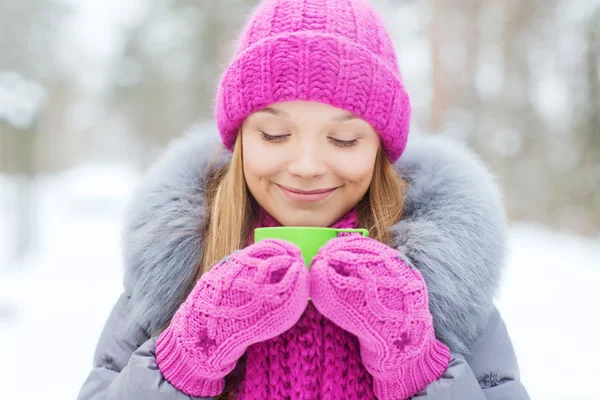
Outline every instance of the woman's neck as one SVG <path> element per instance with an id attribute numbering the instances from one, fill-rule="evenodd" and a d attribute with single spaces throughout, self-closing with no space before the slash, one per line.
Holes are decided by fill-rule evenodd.
<path id="1" fill-rule="evenodd" d="M 255 223 L 253 224 L 253 228 L 262 227 L 271 227 L 282 226 L 282 224 L 280 223 L 273 217 L 261 206 L 257 204 L 255 214 Z M 358 218 L 357 207 L 354 207 L 332 224 L 330 227 L 335 228 L 358 228 Z"/>

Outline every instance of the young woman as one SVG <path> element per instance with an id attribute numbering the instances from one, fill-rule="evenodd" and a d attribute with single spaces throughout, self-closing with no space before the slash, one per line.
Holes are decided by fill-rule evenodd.
<path id="1" fill-rule="evenodd" d="M 365 0 L 264 0 L 255 10 L 244 29 L 234 58 L 222 77 L 216 104 L 217 125 L 224 151 L 215 153 L 211 135 L 193 132 L 174 143 L 150 171 L 134 197 L 128 215 L 124 240 L 126 268 L 124 292 L 116 303 L 98 343 L 94 367 L 80 392 L 79 399 L 150 399 L 229 398 L 252 399 L 529 399 L 519 379 L 517 361 L 506 329 L 493 301 L 505 255 L 506 226 L 501 197 L 492 175 L 471 151 L 442 138 L 415 139 L 407 146 L 410 108 L 390 39 L 378 15 Z M 281 226 L 365 227 L 370 237 L 346 235 L 328 241 L 306 269 L 298 247 L 282 240 L 253 241 L 254 227 Z"/>

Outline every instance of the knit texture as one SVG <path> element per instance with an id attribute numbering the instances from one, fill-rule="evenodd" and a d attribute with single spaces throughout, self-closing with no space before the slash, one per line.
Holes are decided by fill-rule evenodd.
<path id="1" fill-rule="evenodd" d="M 267 341 L 254 344 L 248 348 L 246 358 L 246 372 L 239 389 L 239 399 L 333 399 L 364 400 L 375 399 L 372 378 L 362 364 L 357 337 L 341 328 L 326 318 L 310 303 L 296 325 L 281 335 Z M 357 209 L 353 209 L 331 226 L 337 228 L 357 228 Z M 261 208 L 254 227 L 266 227 L 281 226 L 278 222 Z M 251 234 L 249 244 L 254 241 Z"/>
<path id="2" fill-rule="evenodd" d="M 269 239 L 257 243 L 235 252 L 217 264 L 200 278 L 194 288 L 175 314 L 168 328 L 159 336 L 156 346 L 156 361 L 165 379 L 178 389 L 192 397 L 220 395 L 224 388 L 224 378 L 234 367 L 249 345 L 276 337 L 296 324 L 306 307 L 308 300 L 308 273 L 298 247 L 285 241 Z"/>
<path id="3" fill-rule="evenodd" d="M 432 315 L 429 310 L 426 284 L 418 270 L 413 268 L 399 251 L 368 237 L 357 236 L 332 239 L 319 249 L 311 264 L 310 275 L 312 304 L 327 318 L 345 330 L 357 336 L 360 344 L 361 359 L 374 380 L 374 392 L 379 400 L 405 399 L 411 397 L 439 378 L 447 368 L 450 358 L 450 350 L 435 338 Z"/>
<path id="4" fill-rule="evenodd" d="M 321 102 L 350 112 L 370 123 L 381 138 L 382 146 L 391 162 L 397 160 L 405 149 L 409 128 L 411 109 L 408 95 L 403 84 L 392 42 L 380 16 L 366 0 L 263 0 L 249 17 L 242 32 L 233 58 L 221 78 L 216 101 L 216 119 L 223 143 L 227 149 L 232 149 L 242 122 L 250 114 L 277 102 L 300 100 Z"/>

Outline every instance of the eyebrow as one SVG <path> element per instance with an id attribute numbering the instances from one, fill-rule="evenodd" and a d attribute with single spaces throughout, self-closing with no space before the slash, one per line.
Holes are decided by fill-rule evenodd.
<path id="1" fill-rule="evenodd" d="M 257 111 L 257 113 L 262 113 L 262 112 L 271 114 L 277 116 L 285 116 L 289 117 L 289 113 L 288 113 L 284 111 L 275 109 L 268 107 Z"/>
<path id="2" fill-rule="evenodd" d="M 278 116 L 290 117 L 290 114 L 282 110 L 278 110 L 270 107 L 267 107 L 256 112 L 261 112 L 268 113 L 273 115 Z M 340 122 L 347 121 L 359 118 L 353 114 L 348 112 L 348 113 L 334 117 L 330 120 Z"/>

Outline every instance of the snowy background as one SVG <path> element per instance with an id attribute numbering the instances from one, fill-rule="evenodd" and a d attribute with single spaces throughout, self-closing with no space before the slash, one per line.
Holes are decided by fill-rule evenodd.
<path id="1" fill-rule="evenodd" d="M 0 360 L 0 399 L 74 399 L 92 366 L 92 356 L 100 331 L 121 290 L 122 272 L 120 233 L 123 210 L 144 171 L 166 144 L 194 123 L 211 123 L 215 81 L 228 58 L 239 27 L 256 0 L 129 0 L 3 0 L 0 4 Z M 392 36 L 413 108 L 412 134 L 443 134 L 469 144 L 499 178 L 511 222 L 509 258 L 497 304 L 506 322 L 520 362 L 523 381 L 534 400 L 599 399 L 591 389 L 598 376 L 600 284 L 600 0 L 451 0 L 372 0 L 382 11 Z"/>

